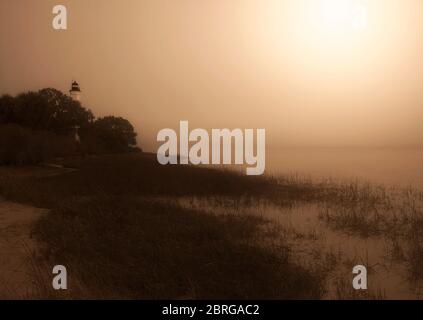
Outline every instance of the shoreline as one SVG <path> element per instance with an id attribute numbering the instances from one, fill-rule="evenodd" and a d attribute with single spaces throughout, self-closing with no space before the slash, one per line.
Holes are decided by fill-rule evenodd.
<path id="1" fill-rule="evenodd" d="M 383 278 L 385 274 L 382 268 L 371 269 L 375 263 L 382 265 L 396 260 L 392 275 L 404 277 L 410 272 L 419 277 L 410 264 L 414 262 L 418 271 L 420 255 L 423 251 L 414 247 L 410 232 L 419 225 L 422 207 L 416 207 L 416 200 L 423 202 L 423 192 L 400 190 L 396 201 L 388 188 L 368 184 L 352 183 L 337 184 L 332 182 L 318 183 L 299 177 L 249 177 L 232 171 L 188 166 L 178 167 L 161 166 L 156 163 L 154 154 L 116 154 L 78 158 L 64 158 L 60 164 L 73 170 L 62 176 L 51 172 L 59 168 L 34 167 L 35 175 L 31 177 L 28 167 L 21 169 L 25 173 L 17 176 L 18 168 L 9 168 L 15 174 L 0 181 L 0 191 L 10 200 L 50 209 L 49 213 L 34 225 L 35 236 L 47 247 L 45 254 L 78 268 L 78 290 L 61 297 L 75 298 L 82 297 L 142 297 L 175 298 L 186 293 L 179 292 L 168 272 L 163 271 L 162 278 L 153 279 L 149 286 L 155 286 L 163 281 L 175 291 L 172 297 L 158 290 L 138 296 L 126 288 L 127 274 L 115 278 L 120 287 L 108 288 L 106 279 L 112 276 L 107 270 L 99 271 L 99 266 L 112 262 L 123 269 L 134 263 L 137 269 L 130 268 L 142 287 L 148 279 L 143 275 L 162 258 L 163 267 L 174 271 L 179 264 L 189 271 L 178 271 L 183 279 L 190 274 L 197 280 L 181 281 L 189 292 L 188 297 L 197 299 L 208 297 L 207 288 L 215 287 L 215 281 L 222 282 L 217 275 L 204 279 L 201 270 L 210 264 L 216 275 L 231 269 L 244 270 L 246 266 L 235 266 L 243 260 L 229 259 L 224 265 L 219 259 L 210 261 L 210 252 L 230 250 L 245 252 L 245 257 L 267 255 L 272 263 L 267 276 L 257 274 L 256 289 L 269 281 L 274 282 L 281 274 L 276 265 L 283 266 L 288 273 L 294 265 L 302 270 L 296 282 L 309 279 L 305 291 L 293 291 L 298 285 L 273 293 L 264 289 L 266 297 L 292 297 L 376 299 L 402 298 L 395 295 L 395 285 L 383 289 L 383 283 L 363 294 L 348 290 L 350 272 L 344 267 L 366 262 L 372 272 Z M 386 248 L 387 261 L 385 254 L 367 255 L 369 261 L 363 259 L 374 242 L 377 253 Z M 258 258 L 248 268 L 270 268 Z M 164 253 L 151 253 L 147 243 L 154 246 L 158 245 Z M 225 286 L 226 292 L 233 292 L 231 298 L 241 298 L 240 293 Z M 188 264 L 166 250 L 174 251 L 187 258 Z M 143 262 L 140 269 L 139 263 L 130 260 L 134 253 Z M 91 262 L 83 260 L 94 254 L 101 260 Z M 174 233 L 173 240 L 161 238 L 169 232 Z M 234 281 L 241 281 L 242 274 L 229 276 Z M 97 247 L 101 243 L 109 243 L 112 249 Z M 113 257 L 115 249 L 122 253 L 116 261 Z M 146 254 L 159 256 L 144 262 Z M 343 297 L 338 291 L 339 287 L 346 287 Z M 354 247 L 365 251 L 357 256 Z M 177 238 L 184 247 L 175 247 Z M 222 292 L 215 291 L 216 297 L 223 297 Z M 100 278 L 92 278 L 92 269 Z M 127 236 L 135 245 L 127 244 Z M 407 266 L 399 272 L 398 266 Z"/>

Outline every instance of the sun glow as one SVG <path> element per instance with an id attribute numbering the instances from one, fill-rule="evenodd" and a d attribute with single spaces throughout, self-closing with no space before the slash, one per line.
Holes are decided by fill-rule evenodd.
<path id="1" fill-rule="evenodd" d="M 362 30 L 367 28 L 368 22 L 368 12 L 366 6 L 357 1 L 351 0 L 315 0 L 313 4 L 312 17 L 316 25 L 321 28 L 324 28 L 330 31 L 351 30 Z"/>
<path id="2" fill-rule="evenodd" d="M 354 33 L 365 30 L 368 25 L 368 11 L 365 5 L 356 0 L 315 0 L 311 2 L 309 14 L 309 21 L 313 30 L 318 31 L 320 36 L 329 37 L 336 35 L 345 35 L 348 33 Z"/>
<path id="3" fill-rule="evenodd" d="M 291 96 L 293 100 L 299 97 L 305 100 L 314 95 L 318 101 L 323 95 L 330 101 L 351 92 L 366 92 L 361 97 L 370 97 L 376 101 L 381 98 L 382 91 L 378 88 L 389 88 L 389 90 L 399 90 L 403 87 L 394 83 L 399 78 L 407 80 L 410 74 L 418 76 L 409 69 L 414 61 L 420 61 L 415 49 L 420 47 L 416 30 L 421 30 L 421 21 L 415 17 L 421 13 L 416 8 L 422 9 L 423 5 L 421 0 L 407 0 L 408 5 L 404 5 L 404 0 L 267 0 L 251 8 L 251 17 L 256 17 L 257 23 L 251 24 L 250 35 L 254 35 L 254 50 L 250 50 L 260 67 L 264 68 L 276 90 L 280 88 L 288 88 L 285 94 Z M 358 99 L 359 95 L 353 95 L 351 101 Z"/>

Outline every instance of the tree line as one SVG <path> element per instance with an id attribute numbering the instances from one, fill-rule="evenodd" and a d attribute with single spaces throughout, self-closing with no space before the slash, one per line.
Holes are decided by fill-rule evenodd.
<path id="1" fill-rule="evenodd" d="M 136 139 L 137 135 L 132 125 L 128 120 L 121 117 L 109 116 L 96 118 L 90 110 L 82 106 L 81 103 L 53 88 L 48 88 L 33 92 L 26 92 L 14 96 L 6 95 L 0 96 L 0 165 L 7 152 L 13 158 L 12 153 L 25 153 L 24 150 L 19 150 L 19 145 L 13 145 L 12 140 L 21 141 L 21 149 L 30 148 L 40 153 L 40 148 L 54 148 L 47 143 L 41 144 L 39 140 L 57 140 L 55 148 L 60 150 L 60 142 L 64 144 L 63 148 L 69 152 L 69 146 L 74 152 L 93 153 L 107 153 L 124 152 L 136 150 Z M 79 128 L 80 143 L 75 140 L 75 128 Z M 38 141 L 37 146 L 33 145 L 34 139 Z M 12 152 L 9 148 L 16 149 Z M 55 155 L 61 152 L 57 151 Z"/>

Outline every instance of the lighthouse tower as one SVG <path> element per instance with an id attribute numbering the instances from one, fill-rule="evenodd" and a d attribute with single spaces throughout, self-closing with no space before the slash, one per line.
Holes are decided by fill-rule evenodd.
<path id="1" fill-rule="evenodd" d="M 71 90 L 69 92 L 71 97 L 76 101 L 80 101 L 81 97 L 81 92 L 79 84 L 75 81 L 73 81 L 71 86 Z"/>
<path id="2" fill-rule="evenodd" d="M 72 99 L 76 101 L 80 101 L 81 97 L 81 92 L 79 84 L 75 81 L 73 81 L 71 86 L 71 90 L 69 92 Z M 71 128 L 74 130 L 74 136 L 75 142 L 79 144 L 81 141 L 79 134 L 79 129 L 81 128 L 77 125 Z"/>

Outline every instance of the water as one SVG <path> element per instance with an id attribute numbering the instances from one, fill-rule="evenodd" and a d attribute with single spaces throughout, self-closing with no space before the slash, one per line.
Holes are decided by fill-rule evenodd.
<path id="1" fill-rule="evenodd" d="M 391 253 L 393 249 L 391 239 L 385 235 L 364 237 L 341 230 L 333 230 L 326 222 L 319 218 L 319 214 L 324 208 L 323 203 L 298 203 L 291 207 L 280 207 L 269 204 L 258 207 L 234 209 L 234 212 L 257 214 L 269 219 L 283 227 L 282 235 L 292 250 L 294 258 L 304 265 L 317 265 L 326 263 L 327 257 L 336 256 L 337 262 L 329 266 L 329 274 L 326 286 L 327 291 L 323 298 L 328 299 L 338 299 L 340 294 L 347 298 L 352 298 L 352 266 L 363 264 L 369 268 L 369 297 L 391 299 L 423 299 L 423 281 L 411 280 L 406 258 L 395 259 Z M 315 180 L 330 179 L 341 182 L 350 181 L 368 182 L 389 187 L 390 192 L 397 192 L 404 188 L 423 189 L 423 149 L 389 148 L 287 148 L 283 149 L 271 149 L 266 151 L 266 174 L 295 174 L 301 177 L 309 177 Z M 228 208 L 222 208 L 197 198 L 196 205 L 197 209 L 202 209 L 216 213 L 227 212 Z M 401 249 L 407 251 L 407 243 L 400 239 Z M 399 198 L 399 207 L 403 201 L 407 203 L 406 199 Z M 390 213 L 382 210 L 380 214 L 387 215 Z"/>
<path id="2" fill-rule="evenodd" d="M 411 187 L 416 189 L 423 190 L 423 149 L 409 148 L 286 148 L 286 149 L 267 150 L 267 157 L 266 170 L 267 174 L 296 174 L 317 180 L 330 178 L 339 181 L 362 181 L 403 188 Z M 284 225 L 288 225 L 307 233 L 307 229 L 312 230 L 320 236 L 319 241 L 300 242 L 298 253 L 303 246 L 317 245 L 325 251 L 340 251 L 344 257 L 357 263 L 363 261 L 364 264 L 374 266 L 371 278 L 373 291 L 380 290 L 389 299 L 422 299 L 421 283 L 410 281 L 404 261 L 391 262 L 387 257 L 390 245 L 386 238 L 382 237 L 361 238 L 332 230 L 318 219 L 317 214 L 319 208 L 305 205 L 292 208 L 288 214 L 276 214 L 266 209 L 266 215 Z M 336 288 L 331 287 L 327 298 L 333 298 Z M 341 273 L 346 274 L 347 270 L 340 270 Z"/>
<path id="3" fill-rule="evenodd" d="M 266 174 L 297 174 L 318 179 L 332 178 L 336 180 L 357 180 L 370 182 L 380 184 L 423 189 L 423 149 L 399 148 L 287 148 L 283 149 L 269 149 L 266 153 Z"/>
<path id="4" fill-rule="evenodd" d="M 390 252 L 392 248 L 390 240 L 384 236 L 364 237 L 331 229 L 326 223 L 319 218 L 319 213 L 322 208 L 321 204 L 298 204 L 291 207 L 281 207 L 262 200 L 258 206 L 242 207 L 228 205 L 234 200 L 228 197 L 226 205 L 220 205 L 208 199 L 196 198 L 180 198 L 178 203 L 188 208 L 202 210 L 216 214 L 250 214 L 262 216 L 280 225 L 284 243 L 289 246 L 293 259 L 300 264 L 310 269 L 320 269 L 327 265 L 327 270 L 324 299 L 354 299 L 354 291 L 352 285 L 352 268 L 357 265 L 365 265 L 369 271 L 368 282 L 368 289 L 363 297 L 370 299 L 423 299 L 423 280 L 411 280 L 406 261 L 392 259 Z"/>
<path id="5" fill-rule="evenodd" d="M 390 258 L 391 242 L 383 236 L 377 236 L 368 238 L 333 230 L 317 217 L 320 209 L 318 204 L 313 205 L 300 205 L 290 208 L 280 208 L 269 206 L 264 212 L 264 216 L 280 224 L 287 230 L 292 230 L 307 237 L 286 239 L 297 258 L 304 263 L 311 264 L 322 263 L 317 261 L 328 254 L 337 255 L 338 263 L 330 268 L 324 299 L 339 299 L 337 292 L 348 299 L 352 298 L 350 292 L 354 291 L 351 286 L 352 278 L 352 268 L 356 265 L 365 265 L 369 271 L 367 295 L 374 298 L 389 299 L 422 299 L 422 281 L 411 281 L 405 261 L 394 260 Z M 341 282 L 345 283 L 346 287 L 339 288 Z M 320 252 L 319 256 L 315 256 L 315 251 Z M 306 235 L 317 235 L 310 237 Z"/>

